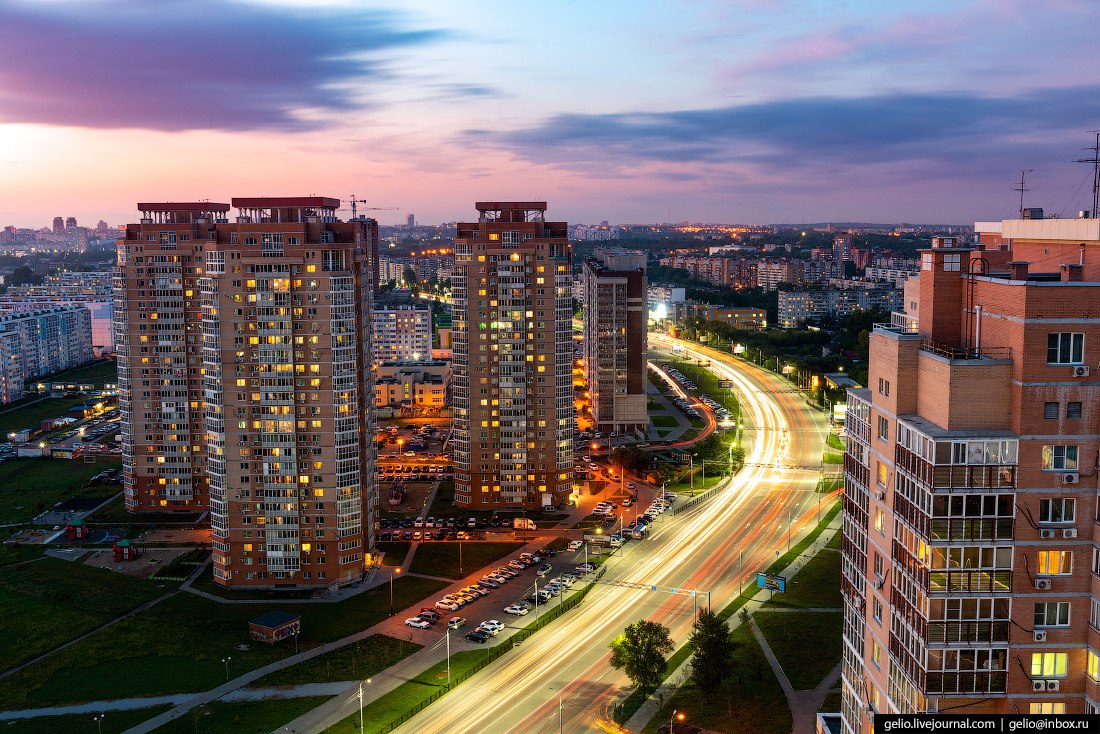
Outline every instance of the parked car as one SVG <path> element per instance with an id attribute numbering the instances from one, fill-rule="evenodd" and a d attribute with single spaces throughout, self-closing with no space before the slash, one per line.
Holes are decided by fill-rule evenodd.
<path id="1" fill-rule="evenodd" d="M 506 613 L 519 616 L 523 616 L 529 613 L 529 608 L 524 604 L 517 604 L 519 603 L 506 606 L 503 611 Z"/>
<path id="2" fill-rule="evenodd" d="M 568 551 L 575 551 L 580 549 L 583 545 L 583 541 L 579 540 L 574 540 L 569 542 L 568 547 Z"/>
<path id="3" fill-rule="evenodd" d="M 404 624 L 406 626 L 418 629 L 426 629 L 430 627 L 430 623 L 419 617 L 413 617 L 405 620 Z"/>
<path id="4" fill-rule="evenodd" d="M 487 632 L 475 629 L 465 634 L 464 637 L 470 641 L 483 644 L 491 635 Z"/>
<path id="5" fill-rule="evenodd" d="M 465 625 L 467 620 L 462 617 L 455 616 L 448 619 L 447 624 L 448 628 L 453 629 L 457 629 Z"/>

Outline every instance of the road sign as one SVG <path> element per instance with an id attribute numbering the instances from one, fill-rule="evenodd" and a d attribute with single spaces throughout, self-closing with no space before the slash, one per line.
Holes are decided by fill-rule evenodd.
<path id="1" fill-rule="evenodd" d="M 716 382 L 719 389 L 733 389 L 733 380 L 720 380 Z"/>

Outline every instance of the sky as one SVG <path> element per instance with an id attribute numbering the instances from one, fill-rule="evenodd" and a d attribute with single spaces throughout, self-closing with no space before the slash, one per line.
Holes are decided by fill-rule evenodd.
<path id="1" fill-rule="evenodd" d="M 425 224 L 472 219 L 477 200 L 547 200 L 552 219 L 581 223 L 709 222 L 754 224 L 844 221 L 964 224 L 1016 216 L 1020 171 L 1028 168 L 1025 203 L 1065 217 L 1091 207 L 1091 167 L 1073 160 L 1090 156 L 1100 122 L 1100 69 L 1094 44 L 1100 6 L 1096 0 L 696 0 L 551 0 L 539 3 L 457 0 L 406 0 L 385 3 L 291 0 L 0 0 L 0 225 L 46 227 L 54 216 L 76 216 L 82 224 L 135 222 L 137 201 L 229 201 L 232 196 L 322 195 L 365 200 L 383 225 L 402 222 L 409 211 Z"/>

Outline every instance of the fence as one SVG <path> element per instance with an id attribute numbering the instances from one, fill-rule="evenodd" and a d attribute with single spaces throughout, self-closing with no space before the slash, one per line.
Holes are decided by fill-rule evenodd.
<path id="1" fill-rule="evenodd" d="M 675 515 L 692 509 L 700 503 L 705 501 L 727 488 L 729 483 L 727 482 L 718 485 L 691 499 L 684 504 L 678 507 L 671 508 L 671 514 Z"/>
<path id="2" fill-rule="evenodd" d="M 454 675 L 449 684 L 440 684 L 436 691 L 400 716 L 379 729 L 379 734 L 388 734 L 418 714 L 451 690 L 471 677 L 527 639 L 545 626 L 581 603 L 607 569 L 601 566 L 590 581 L 577 593 L 555 605 L 550 605 L 532 625 L 519 630 L 509 638 L 510 644 L 499 644 L 486 650 L 486 657 L 464 672 Z"/>

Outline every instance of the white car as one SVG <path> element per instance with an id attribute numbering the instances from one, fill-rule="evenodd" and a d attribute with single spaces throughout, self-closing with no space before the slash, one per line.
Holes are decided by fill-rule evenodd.
<path id="1" fill-rule="evenodd" d="M 449 600 L 440 600 L 435 603 L 436 608 L 445 610 L 450 611 L 456 611 L 459 609 L 459 605 Z"/>
<path id="2" fill-rule="evenodd" d="M 431 626 L 428 622 L 418 617 L 413 617 L 405 620 L 404 622 L 405 626 L 420 629 L 427 629 Z"/>
<path id="3" fill-rule="evenodd" d="M 505 613 L 521 616 L 527 615 L 529 612 L 527 605 L 513 604 L 503 609 Z"/>
<path id="4" fill-rule="evenodd" d="M 495 634 L 503 630 L 505 626 L 501 621 L 489 619 L 481 623 L 480 627 Z"/>
<path id="5" fill-rule="evenodd" d="M 569 543 L 567 547 L 569 551 L 575 551 L 580 549 L 583 545 L 583 541 L 578 540 L 574 540 Z"/>

